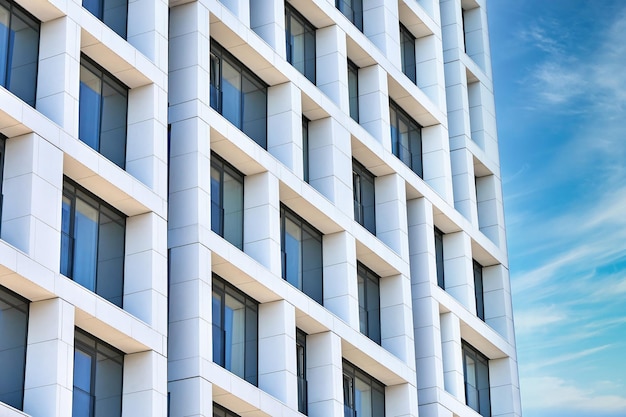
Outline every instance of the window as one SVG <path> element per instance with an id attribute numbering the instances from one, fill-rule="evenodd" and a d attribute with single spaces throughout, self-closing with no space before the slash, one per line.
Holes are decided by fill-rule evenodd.
<path id="1" fill-rule="evenodd" d="M 217 275 L 213 274 L 212 285 L 213 345 L 213 361 L 238 376 L 255 385 L 257 384 L 258 317 L 258 302 L 243 293 Z"/>
<path id="2" fill-rule="evenodd" d="M 349 105 L 350 117 L 354 120 L 358 122 L 359 120 L 359 112 L 358 89 L 358 68 L 352 61 L 348 60 L 347 69 L 348 67 L 348 77 L 349 99 Z"/>
<path id="3" fill-rule="evenodd" d="M 322 243 L 322 234 L 305 221 L 283 205 L 281 205 L 281 241 L 282 263 L 282 275 L 285 280 L 302 291 L 320 304 L 323 304 Z"/>
<path id="4" fill-rule="evenodd" d="M 409 116 L 394 102 L 390 100 L 390 120 L 392 144 L 392 151 L 402 162 L 413 170 L 418 176 L 423 177 L 422 160 L 421 126 Z"/>
<path id="5" fill-rule="evenodd" d="M 74 367 L 72 417 L 112 417 L 121 416 L 122 406 L 122 390 L 124 353 L 79 329 L 75 329 L 74 356 Z"/>
<path id="6" fill-rule="evenodd" d="M 363 31 L 363 9 L 362 0 L 335 0 L 336 8 L 340 10 L 345 17 L 349 20 L 361 31 Z"/>
<path id="7" fill-rule="evenodd" d="M 343 362 L 343 381 L 344 403 L 344 417 L 363 417 L 367 416 L 374 417 L 385 417 L 385 402 L 384 385 L 361 370 L 345 360 Z"/>
<path id="8" fill-rule="evenodd" d="M 376 233 L 375 203 L 375 196 L 374 175 L 370 172 L 362 165 L 353 158 L 353 189 L 354 211 L 354 216 L 355 220 L 373 234 Z"/>
<path id="9" fill-rule="evenodd" d="M 5 0 L 0 3 L 0 83 L 4 87 L 31 106 L 35 107 L 40 29 L 40 22 L 14 2 Z"/>
<path id="10" fill-rule="evenodd" d="M 304 414 L 307 414 L 308 397 L 307 394 L 306 365 L 306 333 L 299 329 L 296 329 L 296 350 L 297 370 L 298 392 L 298 411 Z"/>
<path id="11" fill-rule="evenodd" d="M 216 154 L 212 152 L 211 157 L 211 229 L 216 233 L 238 248 L 243 250 L 243 209 L 244 175 L 237 170 Z"/>
<path id="12" fill-rule="evenodd" d="M 309 140 L 309 120 L 303 116 L 302 119 L 302 138 L 303 160 L 303 178 L 305 182 L 309 183 Z"/>
<path id="13" fill-rule="evenodd" d="M 462 345 L 466 402 L 467 405 L 479 413 L 483 417 L 491 417 L 490 401 L 489 378 L 489 371 L 488 358 L 483 355 L 469 344 L 463 341 Z"/>
<path id="14" fill-rule="evenodd" d="M 116 305 L 122 308 L 124 279 L 125 227 L 126 219 L 124 215 L 72 181 L 65 177 L 63 190 L 62 217 L 61 257 L 60 271 L 64 275 Z"/>
<path id="15" fill-rule="evenodd" d="M 404 25 L 400 24 L 400 34 L 401 54 L 402 72 L 414 83 L 416 83 L 416 67 L 415 38 L 413 35 Z"/>
<path id="16" fill-rule="evenodd" d="M 29 302 L 25 299 L 0 285 L 0 369 L 0 402 L 5 403 L 17 409 L 23 410 L 23 400 L 26 354 L 28 319 Z"/>
<path id="17" fill-rule="evenodd" d="M 358 292 L 359 306 L 359 313 L 360 331 L 374 341 L 379 344 L 381 343 L 380 306 L 380 277 L 364 265 L 358 262 L 357 267 Z"/>
<path id="18" fill-rule="evenodd" d="M 223 407 L 216 403 L 213 403 L 213 417 L 240 417 L 240 416 Z"/>
<path id="19" fill-rule="evenodd" d="M 83 0 L 82 3 L 83 7 L 103 22 L 120 36 L 126 40 L 128 5 L 128 0 Z"/>
<path id="20" fill-rule="evenodd" d="M 436 227 L 434 229 L 435 250 L 436 262 L 437 284 L 443 289 L 445 289 L 444 263 L 443 238 L 443 232 Z"/>
<path id="21" fill-rule="evenodd" d="M 266 150 L 267 144 L 267 85 L 227 51 L 213 40 L 211 40 L 210 71 L 210 105 L 218 112 Z"/>
<path id="22" fill-rule="evenodd" d="M 121 168 L 125 168 L 126 149 L 128 88 L 85 55 L 81 55 L 79 103 L 79 139 L 103 155 Z"/>
<path id="23" fill-rule="evenodd" d="M 285 2 L 285 15 L 286 47 L 287 61 L 291 64 L 308 79 L 315 84 L 316 60 L 316 39 L 315 34 L 316 28 L 289 4 Z"/>
<path id="24" fill-rule="evenodd" d="M 476 307 L 476 311 L 477 315 L 481 320 L 485 320 L 484 298 L 483 285 L 483 266 L 479 263 L 473 259 L 474 291 L 475 289 Z"/>
<path id="25" fill-rule="evenodd" d="M 3 203 L 2 184 L 3 186 L 4 170 L 5 149 L 6 143 L 6 137 L 0 133 L 0 224 L 1 226 L 2 213 Z"/>

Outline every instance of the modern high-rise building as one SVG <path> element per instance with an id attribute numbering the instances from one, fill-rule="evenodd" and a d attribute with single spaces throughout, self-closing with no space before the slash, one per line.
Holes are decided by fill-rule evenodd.
<path id="1" fill-rule="evenodd" d="M 0 417 L 182 417 L 191 416 L 432 417 L 521 417 L 485 0 L 194 0 L 0 0 Z"/>

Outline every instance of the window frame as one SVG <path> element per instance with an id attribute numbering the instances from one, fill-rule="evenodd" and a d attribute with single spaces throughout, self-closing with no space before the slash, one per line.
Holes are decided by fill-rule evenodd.
<path id="1" fill-rule="evenodd" d="M 323 276 L 323 234 L 317 229 L 281 202 L 280 209 L 281 245 L 281 275 L 283 279 L 323 306 L 324 293 Z M 301 236 L 303 231 L 306 231 L 314 240 L 319 242 L 319 267 L 320 273 L 319 278 L 319 282 L 313 282 L 305 281 L 304 271 L 304 261 L 299 262 L 300 269 L 298 279 L 301 284 L 297 285 L 293 284 L 287 274 L 287 254 L 285 246 L 286 228 L 285 223 L 287 218 L 299 228 Z M 300 256 L 299 259 L 304 260 L 305 249 L 302 243 L 305 240 L 301 237 L 299 241 Z M 315 294 L 311 294 L 312 290 L 308 292 L 306 287 L 310 288 L 310 284 L 315 284 Z M 319 298 L 314 295 L 319 294 Z"/>
<path id="2" fill-rule="evenodd" d="M 210 86 L 210 106 L 232 124 L 245 134 L 262 148 L 267 150 L 268 134 L 268 85 L 251 70 L 214 39 L 210 38 L 210 50 L 209 54 L 210 68 L 209 82 Z M 255 137 L 251 136 L 251 132 L 246 128 L 245 113 L 244 115 L 246 93 L 243 92 L 242 84 L 245 77 L 246 79 L 257 87 L 256 91 L 262 92 L 264 96 L 265 112 L 263 119 L 264 126 L 263 131 L 263 137 Z M 240 82 L 239 86 L 237 87 L 239 108 L 238 109 L 238 121 L 231 120 L 224 114 L 223 91 L 223 73 L 224 61 L 239 74 Z"/>
<path id="3" fill-rule="evenodd" d="M 402 72 L 416 85 L 417 68 L 416 57 L 416 38 L 409 29 L 400 22 L 400 37 L 401 59 Z M 409 55 L 407 58 L 407 52 Z"/>
<path id="4" fill-rule="evenodd" d="M 309 135 L 309 126 L 310 120 L 303 115 L 302 118 L 302 138 L 303 160 L 303 180 L 309 184 L 310 178 L 310 153 L 309 144 L 310 140 Z"/>
<path id="5" fill-rule="evenodd" d="M 343 393 L 344 417 L 358 417 L 355 401 L 355 381 L 357 378 L 368 386 L 373 394 L 370 397 L 370 415 L 375 415 L 378 417 L 385 417 L 385 385 L 376 379 L 345 359 L 342 359 L 342 377 Z M 374 390 L 382 395 L 382 404 L 375 408 L 375 399 Z M 380 411 L 382 405 L 383 414 L 373 414 L 375 410 Z"/>
<path id="6" fill-rule="evenodd" d="M 226 408 L 215 402 L 213 402 L 213 416 L 216 417 L 240 417 L 239 415 L 231 411 Z M 217 410 L 220 414 L 216 414 L 216 410 Z"/>
<path id="7" fill-rule="evenodd" d="M 358 123 L 359 123 L 359 75 L 358 77 L 359 68 L 354 62 L 347 58 L 348 89 L 349 97 L 349 114 L 352 119 Z M 354 90 L 350 87 L 355 84 Z"/>
<path id="8" fill-rule="evenodd" d="M 352 162 L 353 186 L 353 194 L 354 220 L 375 236 L 376 234 L 376 216 L 375 177 L 370 171 L 357 160 L 353 157 Z M 371 191 L 371 205 L 365 206 L 364 202 L 365 198 Z"/>
<path id="9" fill-rule="evenodd" d="M 382 336 L 381 334 L 380 297 L 380 283 L 381 277 L 359 261 L 357 261 L 357 276 L 359 291 L 358 295 L 360 331 L 369 338 L 380 345 Z M 361 280 L 362 282 L 363 296 L 361 296 Z"/>
<path id="10" fill-rule="evenodd" d="M 474 410 L 483 417 L 491 417 L 491 402 L 490 391 L 489 368 L 489 359 L 465 340 L 462 340 L 463 369 L 465 390 L 465 404 Z M 474 361 L 476 370 L 474 372 L 475 380 L 471 386 L 476 390 L 476 394 L 477 408 L 470 404 L 470 398 L 469 387 L 472 381 L 468 381 L 468 367 L 467 358 L 469 357 Z M 482 373 L 478 370 L 478 366 L 483 368 L 482 374 L 487 376 L 485 381 L 479 381 L 479 374 Z M 486 393 L 486 401 L 480 393 Z M 487 409 L 482 409 L 484 404 Z M 486 382 L 486 388 L 484 385 Z"/>
<path id="11" fill-rule="evenodd" d="M 63 215 L 66 211 L 62 210 L 61 250 L 60 263 L 60 270 L 61 274 L 106 300 L 122 308 L 124 304 L 124 288 L 125 276 L 124 272 L 126 252 L 126 234 L 127 230 L 126 225 L 128 217 L 123 213 L 115 208 L 68 177 L 64 175 L 62 197 L 70 199 L 68 234 L 63 229 Z M 98 293 L 98 270 L 97 265 L 99 262 L 99 240 L 96 243 L 96 250 L 95 259 L 96 267 L 95 274 L 93 278 L 95 290 L 90 289 L 74 279 L 76 236 L 75 237 L 76 219 L 76 204 L 77 198 L 97 211 L 99 216 L 102 215 L 102 208 L 118 216 L 122 220 L 109 219 L 123 227 L 123 248 L 124 246 L 121 268 L 121 283 L 122 289 L 119 303 L 109 299 Z M 64 250 L 63 239 L 68 239 L 68 251 L 64 256 Z M 98 226 L 97 239 L 99 239 L 100 232 L 100 217 L 97 224 Z M 67 269 L 64 272 L 64 261 Z"/>
<path id="12" fill-rule="evenodd" d="M 307 334 L 299 328 L 296 328 L 296 373 L 298 388 L 297 394 L 298 396 L 298 411 L 303 414 L 308 415 L 308 389 L 306 360 L 307 356 L 306 351 L 306 342 Z"/>
<path id="13" fill-rule="evenodd" d="M 389 102 L 390 116 L 390 124 L 392 147 L 392 153 L 421 178 L 423 179 L 423 157 L 422 130 L 422 126 L 418 123 L 396 103 L 390 98 Z M 408 149 L 400 143 L 400 136 L 399 127 L 401 122 L 407 126 L 408 143 Z M 409 161 L 403 152 L 408 152 Z M 417 133 L 412 137 L 411 132 Z"/>
<path id="14" fill-rule="evenodd" d="M 41 35 L 41 21 L 13 0 L 4 0 L 9 7 L 7 13 L 9 17 L 9 21 L 7 31 L 11 32 L 12 23 L 14 18 L 18 18 L 23 23 L 37 32 L 37 38 L 35 68 L 34 72 L 33 89 L 32 88 L 33 97 L 27 98 L 17 94 L 11 87 L 11 78 L 12 68 L 9 67 L 14 58 L 12 54 L 15 49 L 15 45 L 6 45 L 6 50 L 2 52 L 6 64 L 2 71 L 4 71 L 4 78 L 0 80 L 0 85 L 5 88 L 20 99 L 32 107 L 36 108 L 37 85 L 39 69 L 39 55 Z"/>
<path id="15" fill-rule="evenodd" d="M 104 97 L 102 90 L 98 92 L 99 104 L 97 143 L 97 147 L 94 147 L 86 141 L 87 138 L 80 138 L 81 114 L 80 113 L 81 103 L 81 98 L 79 92 L 79 139 L 88 146 L 113 163 L 123 169 L 126 169 L 126 161 L 128 141 L 128 118 L 129 96 L 130 88 L 125 84 L 88 56 L 81 52 L 80 59 L 80 70 L 84 68 L 101 81 L 101 88 L 105 84 L 116 92 L 125 99 L 124 124 L 123 122 L 124 132 L 123 155 L 120 161 L 115 161 L 106 154 L 102 152 L 102 125 L 104 106 Z"/>
<path id="16" fill-rule="evenodd" d="M 112 360 L 116 362 L 121 366 L 121 370 L 119 392 L 119 413 L 118 417 L 122 417 L 123 397 L 124 361 L 125 353 L 104 341 L 87 332 L 79 327 L 75 327 L 74 338 L 74 359 L 76 355 L 77 350 L 91 357 L 90 382 L 91 389 L 88 393 L 81 388 L 75 385 L 76 371 L 76 361 L 74 360 L 74 368 L 73 387 L 72 392 L 77 389 L 88 394 L 91 398 L 96 399 L 98 386 L 96 386 L 99 361 L 97 356 L 102 355 L 106 356 L 108 360 Z M 92 400 L 89 417 L 102 417 L 96 415 L 96 403 Z M 78 337 L 89 339 L 94 345 L 89 345 Z M 100 349 L 104 348 L 116 354 L 115 357 Z M 76 417 L 74 413 L 76 412 L 73 407 L 73 417 Z M 116 417 L 108 415 L 104 417 Z"/>
<path id="17" fill-rule="evenodd" d="M 212 151 L 211 154 L 211 206 L 211 230 L 239 249 L 243 251 L 244 233 L 244 206 L 245 184 L 245 175 L 218 154 Z M 241 236 L 238 237 L 239 240 L 233 241 L 226 237 L 224 221 L 225 217 L 224 208 L 224 177 L 226 173 L 234 180 L 241 184 L 241 203 L 240 212 Z M 216 203 L 213 198 L 213 172 L 214 169 L 220 173 L 219 189 L 219 203 Z M 219 230 L 213 229 L 214 213 L 214 209 L 219 211 Z"/>
<path id="18" fill-rule="evenodd" d="M 473 259 L 473 269 L 474 289 L 476 304 L 476 316 L 485 322 L 485 313 L 484 292 L 483 267 L 480 263 Z"/>
<path id="19" fill-rule="evenodd" d="M 258 346 L 259 336 L 258 332 L 259 308 L 259 302 L 237 288 L 219 275 L 212 273 L 212 311 L 215 312 L 215 293 L 218 292 L 220 296 L 220 325 L 216 327 L 215 316 L 212 317 L 212 324 L 213 338 L 212 345 L 213 349 L 212 356 L 213 362 L 239 377 L 256 386 L 258 385 Z M 233 298 L 243 305 L 244 313 L 244 326 L 243 331 L 244 337 L 243 362 L 243 375 L 241 375 L 231 368 L 233 366 L 227 367 L 226 359 L 227 349 L 225 315 L 226 304 L 225 300 L 227 295 Z M 219 332 L 220 356 L 216 361 L 216 332 Z M 250 324 L 254 324 L 254 328 L 250 329 Z M 248 351 L 251 347 L 255 350 L 252 352 Z M 254 313 L 253 318 L 247 315 Z"/>
<path id="20" fill-rule="evenodd" d="M 22 372 L 20 374 L 21 381 L 17 381 L 21 387 L 18 402 L 8 402 L 7 398 L 0 399 L 3 402 L 19 410 L 23 410 L 26 369 L 27 350 L 28 344 L 28 335 L 29 317 L 30 301 L 6 287 L 0 285 L 0 307 L 7 304 L 8 308 L 0 311 L 15 310 L 23 314 L 22 320 L 24 334 L 23 345 L 20 344 L 17 348 L 23 347 L 23 355 L 20 356 Z M 9 372 L 4 372 L 0 374 L 0 379 L 6 377 L 12 380 L 17 376 Z M 0 314 L 1 318 L 4 314 Z"/>
<path id="21" fill-rule="evenodd" d="M 285 20 L 286 58 L 289 63 L 306 77 L 310 81 L 314 84 L 316 83 L 316 32 L 317 28 L 297 10 L 289 3 L 285 2 Z M 300 69 L 293 62 L 295 46 L 292 33 L 292 21 L 295 20 L 303 26 L 303 34 L 304 40 L 303 44 L 304 68 Z M 311 68 L 307 63 L 312 60 L 313 64 Z M 307 56 L 312 49 L 312 58 Z"/>
<path id="22" fill-rule="evenodd" d="M 349 6 L 346 0 L 335 0 L 335 6 L 350 22 L 356 26 L 359 31 L 363 32 L 364 28 L 363 9 L 363 0 L 351 0 L 351 4 Z M 356 3 L 356 8 L 354 3 Z"/>
<path id="23" fill-rule="evenodd" d="M 438 228 L 434 225 L 435 256 L 437 283 L 439 287 L 445 290 L 445 281 L 444 250 L 443 239 L 444 233 Z"/>

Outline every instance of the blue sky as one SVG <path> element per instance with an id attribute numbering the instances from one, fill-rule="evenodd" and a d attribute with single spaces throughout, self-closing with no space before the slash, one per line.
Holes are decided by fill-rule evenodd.
<path id="1" fill-rule="evenodd" d="M 488 0 L 488 9 L 505 208 L 524 417 L 626 417 L 626 0 Z"/>

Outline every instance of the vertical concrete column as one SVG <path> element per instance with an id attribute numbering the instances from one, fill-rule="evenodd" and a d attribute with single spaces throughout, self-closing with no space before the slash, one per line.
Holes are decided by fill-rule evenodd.
<path id="1" fill-rule="evenodd" d="M 199 242 L 175 247 L 170 250 L 170 289 L 168 351 L 168 389 L 170 393 L 171 417 L 196 416 L 208 417 L 213 416 L 211 396 L 212 388 L 206 369 L 212 361 L 212 325 L 211 308 L 212 304 L 211 267 L 211 251 Z"/>
<path id="2" fill-rule="evenodd" d="M 500 415 L 504 416 L 519 417 L 522 415 L 520 396 L 519 378 L 517 362 L 514 358 L 508 357 L 506 358 L 494 359 L 489 361 L 489 373 L 491 408 L 491 413 L 495 416 Z"/>
<path id="3" fill-rule="evenodd" d="M 286 55 L 285 44 L 286 46 L 285 31 L 285 16 L 284 1 L 278 0 L 256 0 L 250 2 L 250 27 L 256 33 L 272 47 L 278 55 L 285 59 Z"/>
<path id="4" fill-rule="evenodd" d="M 263 358 L 259 363 L 258 369 L 259 377 L 259 388 L 280 400 L 292 408 L 297 409 L 297 382 L 295 336 L 296 329 L 295 318 L 295 307 L 284 300 L 267 303 L 259 304 L 259 318 L 258 339 L 259 358 Z"/>
<path id="5" fill-rule="evenodd" d="M 404 180 L 399 174 L 394 173 L 388 175 L 376 177 L 375 182 L 376 206 L 376 234 L 378 238 L 404 259 L 407 259 L 409 254 L 408 241 L 408 230 L 406 200 L 406 192 Z"/>
<path id="6" fill-rule="evenodd" d="M 461 0 L 439 0 L 440 12 L 444 58 L 445 62 L 451 61 L 452 57 L 448 56 L 451 52 L 455 54 L 456 50 L 464 51 L 464 45 L 463 18 L 462 13 Z"/>
<path id="7" fill-rule="evenodd" d="M 476 303 L 474 290 L 473 273 L 473 264 L 471 254 L 471 240 L 468 234 L 463 231 L 448 234 L 443 235 L 444 255 L 445 283 L 446 291 L 470 311 L 476 311 Z"/>
<path id="8" fill-rule="evenodd" d="M 399 416 L 416 417 L 421 414 L 418 410 L 417 392 L 416 387 L 408 383 L 398 385 L 388 386 L 385 389 L 385 415 L 390 416 Z"/>
<path id="9" fill-rule="evenodd" d="M 168 99 L 166 87 L 155 84 L 151 84 L 129 90 L 128 104 L 126 163 L 126 171 L 155 191 L 164 198 L 167 194 L 167 113 Z"/>
<path id="10" fill-rule="evenodd" d="M 147 351 L 125 355 L 124 362 L 122 402 L 122 417 L 148 416 L 153 417 L 168 417 L 167 399 L 168 395 L 167 382 L 167 357 L 153 351 Z"/>
<path id="11" fill-rule="evenodd" d="M 6 141 L 3 193 L 2 231 L 2 239 L 26 253 L 41 265 L 53 271 L 59 271 L 60 256 L 61 205 L 63 181 L 63 154 L 61 150 L 33 132 L 22 136 L 11 138 Z"/>
<path id="12" fill-rule="evenodd" d="M 474 163 L 473 156 L 467 148 L 459 148 L 450 152 L 453 192 L 454 190 L 454 207 L 467 219 L 474 225 L 478 225 L 478 216 L 476 200 L 476 179 L 474 171 Z"/>
<path id="13" fill-rule="evenodd" d="M 468 98 L 470 119 L 471 131 L 471 138 L 475 142 L 484 150 L 487 157 L 494 165 L 500 166 L 497 135 L 494 98 L 493 93 L 490 87 L 479 81 L 468 83 Z"/>
<path id="14" fill-rule="evenodd" d="M 171 8 L 170 16 L 170 50 L 169 95 L 171 131 L 170 154 L 170 180 L 168 233 L 169 247 L 201 242 L 207 246 L 209 233 L 200 233 L 211 229 L 210 214 L 210 128 L 203 116 L 210 108 L 209 83 L 209 53 L 199 54 L 198 50 L 209 51 L 209 10 L 200 2 L 193 2 Z"/>
<path id="15" fill-rule="evenodd" d="M 486 11 L 483 7 L 475 7 L 475 8 L 463 10 L 463 21 L 465 41 L 466 51 L 467 54 L 484 72 L 490 62 L 489 53 L 485 46 L 489 44 L 488 33 L 485 29 L 487 20 Z"/>
<path id="16" fill-rule="evenodd" d="M 168 38 L 168 17 L 169 9 L 168 2 L 164 0 L 130 0 L 128 6 L 127 41 L 153 62 L 165 73 L 167 72 L 168 58 L 168 48 L 167 44 Z"/>
<path id="17" fill-rule="evenodd" d="M 309 122 L 309 184 L 331 201 L 345 214 L 352 217 L 354 212 L 353 204 L 351 142 L 349 131 L 334 118 L 325 118 Z"/>
<path id="18" fill-rule="evenodd" d="M 347 67 L 347 48 L 345 31 L 344 33 L 337 24 L 316 30 L 316 84 L 321 91 L 325 94 L 343 111 L 349 115 L 349 101 Z"/>
<path id="19" fill-rule="evenodd" d="M 446 100 L 448 119 L 448 127 L 450 142 L 450 148 L 453 150 L 466 146 L 466 140 L 470 138 L 471 130 L 470 124 L 469 103 L 467 88 L 467 76 L 465 67 L 459 59 L 451 62 L 447 62 L 444 67 L 445 71 Z"/>
<path id="20" fill-rule="evenodd" d="M 510 282 L 508 269 L 499 263 L 498 265 L 483 267 L 483 287 L 485 310 L 485 319 L 486 323 L 500 334 L 511 344 L 515 345 L 515 337 L 513 321 L 513 317 Z"/>
<path id="21" fill-rule="evenodd" d="M 370 0 L 363 3 L 363 20 L 364 34 L 382 51 L 389 61 L 397 67 L 401 67 L 401 63 L 399 33 L 399 25 L 398 2 L 395 0 Z"/>
<path id="22" fill-rule="evenodd" d="M 71 410 L 73 387 L 74 325 L 74 307 L 62 299 L 57 298 L 31 303 L 29 311 L 28 337 L 24 394 L 24 412 L 33 417 L 71 417 Z"/>
<path id="23" fill-rule="evenodd" d="M 389 124 L 389 102 L 387 78 L 387 74 L 380 65 L 374 65 L 359 69 L 359 124 L 364 128 L 391 153 L 391 136 Z"/>
<path id="24" fill-rule="evenodd" d="M 424 179 L 445 201 L 452 205 L 454 200 L 449 142 L 447 129 L 442 124 L 438 124 L 422 128 L 422 151 Z"/>
<path id="25" fill-rule="evenodd" d="M 268 138 L 268 151 L 296 174 L 299 178 L 303 178 L 302 120 L 301 92 L 291 81 L 286 83 L 269 87 L 268 92 L 268 131 L 273 133 Z"/>
<path id="26" fill-rule="evenodd" d="M 332 234 L 323 235 L 323 255 L 324 267 L 323 271 L 324 283 L 324 306 L 346 322 L 355 329 L 359 329 L 359 309 L 356 264 L 356 247 L 355 238 L 345 231 Z"/>
<path id="27" fill-rule="evenodd" d="M 246 176 L 244 182 L 244 252 L 269 269 L 274 275 L 281 276 L 280 207 L 279 182 L 276 176 L 269 172 L 265 172 L 254 175 Z"/>
<path id="28" fill-rule="evenodd" d="M 385 277 L 380 280 L 380 307 L 381 323 L 384 323 L 381 329 L 381 345 L 387 350 L 405 362 L 411 369 L 415 369 L 415 358 L 413 328 L 413 312 L 411 296 L 411 282 L 409 277 L 405 275 L 399 274 L 397 275 Z"/>
<path id="29" fill-rule="evenodd" d="M 476 178 L 477 208 L 478 222 L 480 230 L 491 240 L 497 245 L 504 245 L 506 240 L 504 222 L 504 215 L 502 191 L 499 179 L 494 175 L 483 176 Z"/>
<path id="30" fill-rule="evenodd" d="M 441 335 L 443 362 L 444 380 L 445 390 L 458 399 L 463 402 L 465 401 L 464 374 L 461 341 L 460 326 L 460 320 L 452 312 L 441 314 Z"/>
<path id="31" fill-rule="evenodd" d="M 430 284 L 437 285 L 436 272 L 435 244 L 433 230 L 434 226 L 433 211 L 432 203 L 425 198 L 411 199 L 407 202 L 408 228 L 409 254 L 411 273 L 411 279 L 415 302 L 416 296 L 424 296 L 430 294 L 428 288 Z"/>
<path id="32" fill-rule="evenodd" d="M 149 324 L 163 335 L 167 335 L 167 296 L 168 292 L 167 283 L 167 221 L 151 211 L 150 213 L 129 217 L 126 222 L 126 245 L 124 267 L 124 309 Z"/>
<path id="33" fill-rule="evenodd" d="M 79 87 L 80 49 L 80 28 L 78 24 L 67 16 L 41 23 L 41 32 L 39 50 L 38 76 L 36 98 L 36 109 L 59 125 L 66 131 L 74 137 L 78 137 Z"/>
<path id="34" fill-rule="evenodd" d="M 438 106 L 440 110 L 445 111 L 445 80 L 444 71 L 442 42 L 441 38 L 434 34 L 422 37 L 416 39 L 415 47 L 416 51 L 416 81 L 418 86 Z"/>
<path id="35" fill-rule="evenodd" d="M 308 417 L 338 417 L 343 416 L 343 370 L 341 346 L 341 340 L 339 336 L 331 332 L 307 335 L 307 360 L 308 402 Z"/>
<path id="36" fill-rule="evenodd" d="M 220 4 L 221 3 L 243 22 L 246 26 L 250 27 L 250 9 L 249 0 L 220 0 Z"/>

